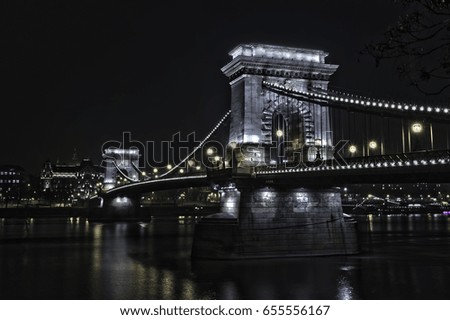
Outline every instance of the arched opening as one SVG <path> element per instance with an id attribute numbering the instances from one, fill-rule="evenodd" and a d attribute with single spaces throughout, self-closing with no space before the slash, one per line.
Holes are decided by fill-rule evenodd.
<path id="1" fill-rule="evenodd" d="M 298 112 L 294 113 L 290 116 L 290 124 L 291 122 L 290 135 L 289 140 L 292 141 L 292 147 L 294 152 L 300 150 L 305 142 L 304 133 L 303 117 Z"/>
<path id="2" fill-rule="evenodd" d="M 281 164 L 285 162 L 286 155 L 285 151 L 285 142 L 289 134 L 287 127 L 286 121 L 283 115 L 278 112 L 274 112 L 272 118 L 272 142 L 274 142 L 276 147 L 276 163 Z"/>

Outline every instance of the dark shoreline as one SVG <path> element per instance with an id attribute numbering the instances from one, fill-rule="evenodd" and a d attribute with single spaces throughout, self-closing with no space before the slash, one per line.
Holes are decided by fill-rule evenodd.
<path id="1" fill-rule="evenodd" d="M 94 219 L 123 221 L 127 219 L 123 217 L 119 218 L 107 217 L 101 208 L 73 207 L 20 207 L 16 208 L 0 208 L 0 218 L 20 218 L 24 219 L 29 218 L 78 218 L 76 217 Z M 219 206 L 200 206 L 196 205 L 190 206 L 157 205 L 155 206 L 145 206 L 139 208 L 139 213 L 128 219 L 130 220 L 145 220 L 155 216 L 173 217 L 184 216 L 201 216 L 219 212 Z"/>

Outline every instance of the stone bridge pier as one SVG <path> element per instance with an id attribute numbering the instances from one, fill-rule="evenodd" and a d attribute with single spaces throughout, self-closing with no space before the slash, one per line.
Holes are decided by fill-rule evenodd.
<path id="1" fill-rule="evenodd" d="M 226 259 L 258 258 L 277 257 L 356 254 L 359 250 L 356 231 L 356 222 L 349 218 L 345 217 L 342 211 L 341 196 L 338 188 L 315 188 L 272 186 L 255 186 L 250 183 L 238 185 L 234 188 L 226 187 L 221 190 L 221 212 L 202 219 L 196 226 L 195 235 L 192 251 L 193 258 Z"/>
<path id="2" fill-rule="evenodd" d="M 90 219 L 94 220 L 123 221 L 131 221 L 144 220 L 145 216 L 142 211 L 140 200 L 140 195 L 120 195 L 112 197 L 101 195 L 99 197 L 92 199 L 89 204 L 90 214 Z M 150 219 L 149 215 L 147 219 Z"/>

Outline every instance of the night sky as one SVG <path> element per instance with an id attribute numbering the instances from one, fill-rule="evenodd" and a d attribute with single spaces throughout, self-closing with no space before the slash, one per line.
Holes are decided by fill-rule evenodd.
<path id="1" fill-rule="evenodd" d="M 382 98 L 396 98 L 402 101 L 426 99 L 398 77 L 392 64 L 383 64 L 377 68 L 371 57 L 359 54 L 366 43 L 380 38 L 387 27 L 395 22 L 400 13 L 400 8 L 390 0 L 354 1 L 335 0 L 293 1 L 141 1 L 32 1 L 12 0 L 3 2 L 0 6 L 1 24 L 1 125 L 2 149 L 0 153 L 0 164 L 15 164 L 23 166 L 29 172 L 37 174 L 45 160 L 68 162 L 75 147 L 80 157 L 91 157 L 97 164 L 101 158 L 101 145 L 108 140 L 120 140 L 124 131 L 129 131 L 135 140 L 167 140 L 178 131 L 185 134 L 195 131 L 199 138 L 206 134 L 230 107 L 230 93 L 228 81 L 219 69 L 231 60 L 227 53 L 240 43 L 260 43 L 319 49 L 329 52 L 327 62 L 341 65 L 329 84 L 347 91 Z"/>

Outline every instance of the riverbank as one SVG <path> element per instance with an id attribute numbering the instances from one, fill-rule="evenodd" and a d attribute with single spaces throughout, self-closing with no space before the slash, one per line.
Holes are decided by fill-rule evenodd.
<path id="1" fill-rule="evenodd" d="M 29 207 L 7 208 L 0 208 L 0 218 L 19 218 L 23 219 L 30 218 L 85 218 L 116 221 L 137 220 L 148 220 L 155 216 L 162 217 L 195 216 L 202 216 L 219 212 L 219 206 L 211 206 L 191 205 L 185 206 L 163 205 L 141 206 L 137 213 L 128 219 L 123 217 L 119 218 L 108 217 L 105 213 L 102 208 L 72 207 Z"/>

